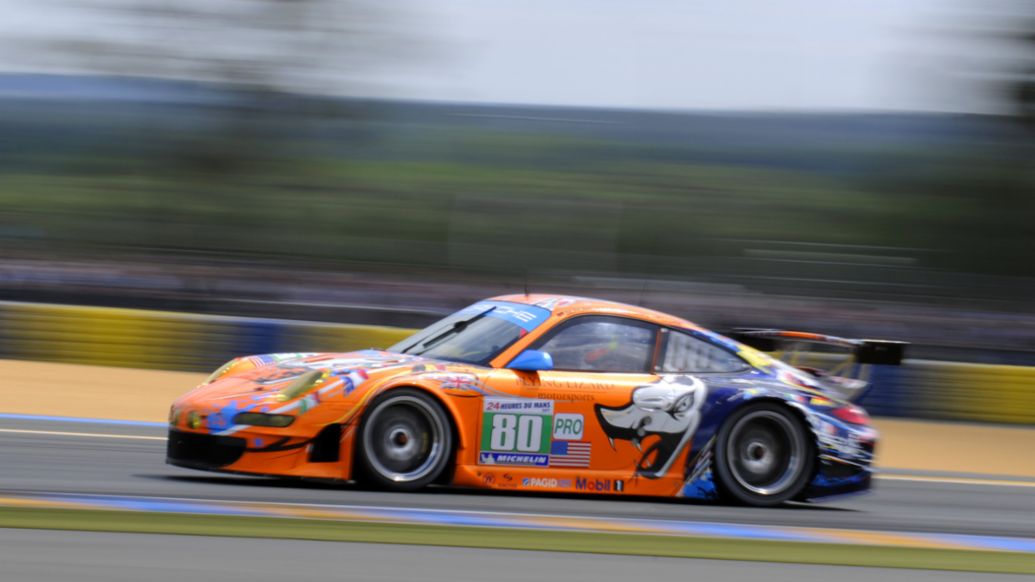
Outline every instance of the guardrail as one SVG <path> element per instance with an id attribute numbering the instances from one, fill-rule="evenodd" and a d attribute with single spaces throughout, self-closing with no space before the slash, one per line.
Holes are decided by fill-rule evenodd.
<path id="1" fill-rule="evenodd" d="M 390 345 L 409 335 L 413 330 L 391 327 L 184 314 L 143 310 L 9 302 L 0 302 L 0 358 L 174 370 L 209 371 L 237 355 L 303 351 L 345 351 Z M 874 366 L 873 388 L 862 403 L 873 415 L 984 422 L 1035 424 L 1035 367 L 959 363 L 909 359 L 900 367 Z"/>
<path id="2" fill-rule="evenodd" d="M 5 358 L 128 367 L 192 371 L 208 371 L 238 355 L 306 351 L 347 351 L 372 347 L 386 347 L 409 335 L 413 330 L 378 326 L 320 323 L 284 320 L 197 315 L 144 310 L 27 303 L 0 302 L 0 357 Z"/>
<path id="3" fill-rule="evenodd" d="M 875 366 L 872 378 L 874 388 L 861 403 L 875 416 L 895 416 L 932 419 L 1025 424 L 1035 424 L 1035 367 L 963 363 L 926 360 L 906 360 L 901 367 Z"/>

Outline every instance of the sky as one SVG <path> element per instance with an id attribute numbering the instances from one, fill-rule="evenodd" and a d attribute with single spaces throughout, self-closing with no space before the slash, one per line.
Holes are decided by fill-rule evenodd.
<path id="1" fill-rule="evenodd" d="M 328 91 L 365 96 L 428 100 L 644 108 L 728 110 L 809 110 L 990 111 L 994 106 L 976 83 L 960 82 L 959 55 L 972 52 L 946 32 L 947 15 L 960 4 L 943 0 L 396 0 L 380 22 L 369 25 L 380 43 L 393 45 L 390 58 L 350 70 Z M 80 2 L 0 0 L 0 37 L 14 33 L 54 39 L 70 34 L 133 35 L 86 10 L 68 9 Z M 0 50 L 0 70 L 63 70 L 60 65 L 28 65 Z M 205 0 L 230 6 L 247 0 Z M 240 51 L 238 41 L 226 48 Z"/>

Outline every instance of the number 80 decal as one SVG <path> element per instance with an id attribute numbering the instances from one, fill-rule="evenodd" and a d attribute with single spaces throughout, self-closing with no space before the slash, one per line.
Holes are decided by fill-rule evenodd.
<path id="1" fill-rule="evenodd" d="M 493 426 L 490 435 L 490 450 L 530 452 L 539 452 L 542 447 L 543 420 L 541 415 L 523 415 L 497 414 L 493 416 Z"/>
<path id="2" fill-rule="evenodd" d="M 481 450 L 489 451 L 548 454 L 550 449 L 552 424 L 552 401 L 532 400 L 518 400 L 486 399 L 482 427 Z"/>

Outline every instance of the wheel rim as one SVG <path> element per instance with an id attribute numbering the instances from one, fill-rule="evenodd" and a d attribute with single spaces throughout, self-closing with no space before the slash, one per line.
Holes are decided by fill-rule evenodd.
<path id="1" fill-rule="evenodd" d="M 739 485 L 752 493 L 763 496 L 775 496 L 784 492 L 797 481 L 805 465 L 805 446 L 800 432 L 790 418 L 777 412 L 766 410 L 759 410 L 748 413 L 738 420 L 731 430 L 726 446 L 726 455 L 732 475 Z"/>
<path id="2" fill-rule="evenodd" d="M 373 469 L 386 478 L 399 483 L 421 480 L 436 469 L 445 452 L 444 438 L 447 433 L 442 417 L 424 400 L 410 396 L 401 396 L 385 400 L 373 410 L 364 426 L 363 445 L 366 456 Z"/>

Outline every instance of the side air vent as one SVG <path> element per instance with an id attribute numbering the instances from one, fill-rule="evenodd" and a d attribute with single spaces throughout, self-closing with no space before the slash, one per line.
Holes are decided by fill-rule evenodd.
<path id="1" fill-rule="evenodd" d="M 327 426 L 318 433 L 317 437 L 313 440 L 309 455 L 309 461 L 314 463 L 323 462 L 334 462 L 339 460 L 342 429 L 341 425 L 335 424 Z"/>

